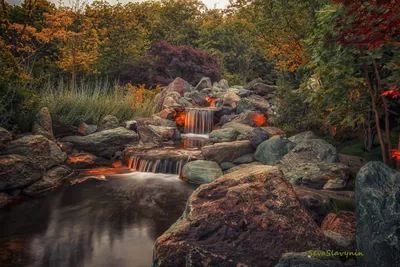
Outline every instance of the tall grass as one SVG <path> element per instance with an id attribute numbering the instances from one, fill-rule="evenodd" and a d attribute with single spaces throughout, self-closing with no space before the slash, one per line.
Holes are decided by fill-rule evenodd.
<path id="1" fill-rule="evenodd" d="M 68 82 L 61 79 L 56 82 L 49 80 L 39 94 L 41 106 L 46 106 L 49 110 L 52 116 L 54 123 L 64 125 L 78 125 L 83 122 L 90 124 L 97 124 L 100 119 L 106 115 L 115 115 L 120 121 L 132 119 L 139 117 L 150 116 L 154 105 L 154 96 L 160 91 L 159 87 L 152 89 L 145 89 L 143 85 L 138 87 L 130 85 L 120 86 L 116 83 L 111 83 L 107 80 L 81 81 L 77 83 L 75 92 L 71 92 L 71 87 Z"/>

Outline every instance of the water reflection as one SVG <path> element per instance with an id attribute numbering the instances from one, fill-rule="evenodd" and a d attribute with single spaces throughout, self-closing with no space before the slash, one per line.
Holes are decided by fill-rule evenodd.
<path id="1" fill-rule="evenodd" d="M 193 190 L 192 186 L 181 181 L 174 175 L 143 173 L 133 173 L 114 176 L 108 176 L 106 181 L 88 180 L 82 183 L 62 188 L 40 199 L 25 201 L 19 204 L 0 211 L 0 266 L 55 266 L 59 267 L 98 266 L 151 266 L 152 252 L 155 239 L 165 231 L 183 212 L 186 201 Z"/>

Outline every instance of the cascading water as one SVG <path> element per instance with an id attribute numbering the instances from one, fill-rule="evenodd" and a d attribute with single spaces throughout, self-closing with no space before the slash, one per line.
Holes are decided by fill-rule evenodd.
<path id="1" fill-rule="evenodd" d="M 208 134 L 212 131 L 213 125 L 213 118 L 214 114 L 213 109 L 206 108 L 202 108 L 194 109 L 196 108 L 191 108 L 186 111 L 185 125 L 184 129 L 185 133 L 200 134 L 204 135 Z"/>
<path id="2" fill-rule="evenodd" d="M 143 172 L 161 173 L 168 174 L 180 174 L 183 166 L 189 161 L 186 159 L 175 160 L 165 159 L 155 159 L 157 160 L 146 159 L 141 156 L 131 156 L 128 167 L 136 171 Z"/>

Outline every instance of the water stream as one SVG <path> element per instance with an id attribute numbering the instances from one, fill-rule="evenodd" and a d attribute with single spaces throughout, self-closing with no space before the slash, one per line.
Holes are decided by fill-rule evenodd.
<path id="1" fill-rule="evenodd" d="M 0 266 L 39 266 L 76 267 L 84 266 L 97 267 L 140 267 L 151 266 L 152 258 L 152 252 L 155 240 L 177 220 L 184 210 L 186 202 L 194 187 L 182 181 L 175 175 L 132 172 L 121 174 L 106 174 L 106 181 L 100 181 L 91 179 L 75 185 L 67 185 L 38 199 L 30 199 L 0 210 Z"/>

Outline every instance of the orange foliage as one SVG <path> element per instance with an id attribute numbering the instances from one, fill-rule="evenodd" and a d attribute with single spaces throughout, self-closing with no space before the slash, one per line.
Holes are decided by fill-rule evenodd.
<path id="1" fill-rule="evenodd" d="M 389 96 L 393 98 L 395 98 L 400 97 L 400 88 L 392 87 L 391 86 L 390 90 L 388 90 L 383 93 L 382 92 L 382 96 Z"/>
<path id="2" fill-rule="evenodd" d="M 264 126 L 266 123 L 266 119 L 264 115 L 265 114 L 252 113 L 250 114 L 249 115 L 250 119 L 254 122 L 256 126 L 261 127 L 259 126 Z"/>
<path id="3" fill-rule="evenodd" d="M 207 102 L 210 104 L 210 107 L 215 107 L 216 100 L 211 97 L 206 97 Z"/>
<path id="4" fill-rule="evenodd" d="M 185 112 L 182 112 L 178 113 L 178 114 L 175 119 L 177 125 L 181 126 L 185 124 L 186 117 L 186 113 Z"/>
<path id="5" fill-rule="evenodd" d="M 400 161 L 400 150 L 396 150 L 395 149 L 391 150 L 391 157 L 395 159 L 396 161 Z"/>
<path id="6" fill-rule="evenodd" d="M 76 155 L 74 156 L 72 155 L 68 158 L 67 163 L 71 164 L 72 163 L 78 163 L 85 162 L 90 163 L 92 161 L 93 157 L 94 156 L 89 155 L 85 155 L 86 154 L 82 155 Z"/>

